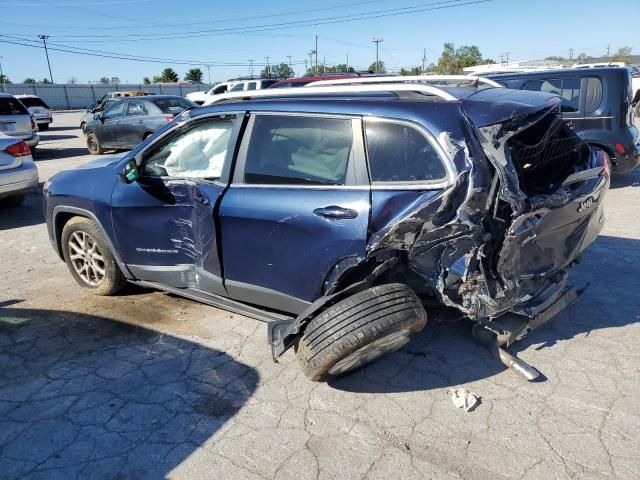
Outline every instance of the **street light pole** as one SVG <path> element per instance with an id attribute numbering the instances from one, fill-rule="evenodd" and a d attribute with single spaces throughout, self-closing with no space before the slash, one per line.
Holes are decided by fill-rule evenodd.
<path id="1" fill-rule="evenodd" d="M 47 46 L 46 41 L 49 37 L 48 35 L 38 35 L 39 38 L 43 41 L 46 55 L 51 82 L 52 84 L 54 83 L 49 59 Z"/>
<path id="2" fill-rule="evenodd" d="M 208 84 L 211 85 L 211 75 L 210 71 L 211 65 L 207 65 L 208 75 Z"/>

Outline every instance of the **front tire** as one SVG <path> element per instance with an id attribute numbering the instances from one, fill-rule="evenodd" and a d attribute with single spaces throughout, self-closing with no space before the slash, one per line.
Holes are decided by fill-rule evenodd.
<path id="1" fill-rule="evenodd" d="M 410 335 L 423 329 L 427 321 L 427 316 L 418 296 L 405 284 L 386 284 L 373 287 L 349 297 L 328 308 L 309 323 L 296 348 L 297 357 L 304 374 L 313 381 L 322 381 L 347 375 L 372 362 L 387 353 L 400 349 L 409 342 Z"/>
<path id="2" fill-rule="evenodd" d="M 91 155 L 101 155 L 104 151 L 100 143 L 98 138 L 95 133 L 89 133 L 86 140 L 87 142 L 87 147 Z"/>
<path id="3" fill-rule="evenodd" d="M 62 232 L 61 241 L 64 259 L 73 277 L 80 286 L 90 289 L 93 294 L 104 296 L 113 294 L 122 289 L 126 281 L 115 260 L 100 229 L 95 222 L 84 217 L 74 217 L 65 224 Z"/>

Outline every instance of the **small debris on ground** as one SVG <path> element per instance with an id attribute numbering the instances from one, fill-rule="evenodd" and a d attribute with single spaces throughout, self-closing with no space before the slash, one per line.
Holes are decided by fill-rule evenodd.
<path id="1" fill-rule="evenodd" d="M 463 408 L 465 412 L 472 412 L 480 403 L 481 398 L 477 395 L 463 388 L 458 389 L 454 389 L 450 390 L 451 398 L 454 404 L 458 408 Z"/>

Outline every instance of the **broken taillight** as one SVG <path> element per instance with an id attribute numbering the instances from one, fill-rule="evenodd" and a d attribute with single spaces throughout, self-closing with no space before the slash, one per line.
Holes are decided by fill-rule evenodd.
<path id="1" fill-rule="evenodd" d="M 38 130 L 37 125 L 35 119 L 36 118 L 32 115 L 30 118 L 31 122 L 31 127 L 34 132 Z"/>
<path id="2" fill-rule="evenodd" d="M 24 142 L 19 142 L 6 147 L 4 151 L 8 153 L 14 157 L 20 157 L 30 155 L 31 153 L 29 146 Z"/>

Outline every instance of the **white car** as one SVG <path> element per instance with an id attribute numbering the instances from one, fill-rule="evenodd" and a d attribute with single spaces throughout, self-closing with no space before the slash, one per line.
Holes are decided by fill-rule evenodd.
<path id="1" fill-rule="evenodd" d="M 33 95 L 28 95 L 24 94 L 22 95 L 15 95 L 34 117 L 38 126 L 38 129 L 42 131 L 47 130 L 52 122 L 52 113 L 50 108 L 40 97 Z"/>
<path id="2" fill-rule="evenodd" d="M 29 146 L 23 141 L 13 137 L 0 133 L 0 202 L 4 205 L 18 206 L 24 199 L 25 194 L 37 189 L 39 182 L 38 173 Z"/>
<path id="3" fill-rule="evenodd" d="M 194 92 L 186 95 L 186 98 L 199 105 L 213 103 L 212 100 L 228 92 L 236 92 L 257 90 L 266 88 L 278 82 L 278 79 L 253 79 L 251 80 L 239 80 L 220 83 L 208 91 L 204 92 Z"/>

